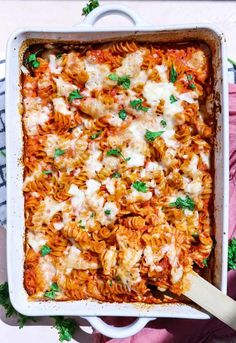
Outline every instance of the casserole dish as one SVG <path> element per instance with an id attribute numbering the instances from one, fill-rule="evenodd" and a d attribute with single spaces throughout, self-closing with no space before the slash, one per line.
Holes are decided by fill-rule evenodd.
<path id="1" fill-rule="evenodd" d="M 7 178 L 8 186 L 7 197 L 8 207 L 7 212 L 8 234 L 7 243 L 9 288 L 12 303 L 19 312 L 32 316 L 47 315 L 58 315 L 83 316 L 99 331 L 107 336 L 120 338 L 129 336 L 134 334 L 144 327 L 146 323 L 158 317 L 164 317 L 198 319 L 206 319 L 210 317 L 196 306 L 179 303 L 171 304 L 150 305 L 123 303 L 119 304 L 109 303 L 99 303 L 91 300 L 60 302 L 29 302 L 23 286 L 24 238 L 24 202 L 22 190 L 23 184 L 23 167 L 21 163 L 23 142 L 21 119 L 18 109 L 20 101 L 20 90 L 18 85 L 20 64 L 19 55 L 29 40 L 36 42 L 40 40 L 62 42 L 70 41 L 89 42 L 122 39 L 133 37 L 138 41 L 155 41 L 159 43 L 170 43 L 200 41 L 208 45 L 212 53 L 212 59 L 214 82 L 214 107 L 216 111 L 217 130 L 216 135 L 215 164 L 215 205 L 216 238 L 217 244 L 215 250 L 215 261 L 213 275 L 213 284 L 226 293 L 227 253 L 228 197 L 228 117 L 226 68 L 224 46 L 224 36 L 220 32 L 205 25 L 174 27 L 160 27 L 144 25 L 140 19 L 129 10 L 119 5 L 107 5 L 96 9 L 86 17 L 85 21 L 78 27 L 66 30 L 58 29 L 52 30 L 42 29 L 20 30 L 13 34 L 9 41 L 7 51 L 6 100 L 7 160 Z M 126 27 L 119 29 L 100 28 L 95 30 L 93 26 L 100 17 L 110 13 L 118 13 L 128 16 L 135 24 L 134 28 Z M 115 314 L 119 316 L 140 317 L 134 323 L 124 328 L 113 328 L 95 316 L 110 316 Z M 14 121 L 14 130 L 11 126 Z M 119 306 L 119 313 L 116 312 Z"/>

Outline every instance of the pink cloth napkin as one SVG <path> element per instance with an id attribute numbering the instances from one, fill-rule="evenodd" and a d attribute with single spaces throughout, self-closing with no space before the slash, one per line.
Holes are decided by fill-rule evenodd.
<path id="1" fill-rule="evenodd" d="M 208 320 L 195 320 L 173 319 L 158 319 L 149 323 L 142 331 L 131 337 L 124 339 L 109 339 L 98 333 L 93 334 L 93 339 L 94 343 L 102 343 L 106 342 L 113 343 L 191 343 L 212 343 L 219 339 L 232 337 L 236 337 L 236 332 L 215 318 Z M 236 214 L 235 210 L 236 206 L 236 85 L 230 85 L 229 90 L 230 132 L 230 184 L 229 233 L 229 238 L 236 237 Z M 235 299 L 236 299 L 236 271 L 230 271 L 228 274 L 228 295 Z M 122 326 L 127 325 L 133 321 L 133 318 L 106 317 L 103 318 L 106 322 L 115 326 Z"/>

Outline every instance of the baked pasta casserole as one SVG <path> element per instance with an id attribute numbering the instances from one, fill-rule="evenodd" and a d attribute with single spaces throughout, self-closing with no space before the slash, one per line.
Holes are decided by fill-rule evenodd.
<path id="1" fill-rule="evenodd" d="M 195 43 L 171 46 L 129 41 L 88 45 L 52 44 L 31 45 L 25 52 L 21 76 L 22 100 L 22 117 L 24 140 L 23 162 L 24 166 L 25 240 L 24 286 L 31 300 L 71 300 L 94 299 L 104 302 L 141 302 L 150 304 L 175 301 L 182 292 L 184 275 L 193 268 L 199 271 L 207 266 L 209 256 L 212 250 L 214 229 L 213 210 L 213 169 L 211 165 L 215 132 L 212 111 L 208 105 L 212 97 L 210 56 L 205 46 Z"/>

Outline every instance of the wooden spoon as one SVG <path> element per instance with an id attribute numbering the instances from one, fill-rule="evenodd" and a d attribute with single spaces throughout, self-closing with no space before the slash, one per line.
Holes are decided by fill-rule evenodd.
<path id="1" fill-rule="evenodd" d="M 185 280 L 187 285 L 189 285 L 189 289 L 183 293 L 187 297 L 207 311 L 219 319 L 233 329 L 236 330 L 236 301 L 224 294 L 219 290 L 200 276 L 195 272 L 191 272 L 186 275 Z"/>

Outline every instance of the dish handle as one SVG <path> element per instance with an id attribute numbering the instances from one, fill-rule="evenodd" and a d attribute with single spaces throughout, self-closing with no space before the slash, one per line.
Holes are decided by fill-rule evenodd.
<path id="1" fill-rule="evenodd" d="M 102 334 L 108 337 L 113 338 L 124 338 L 129 337 L 134 335 L 143 329 L 148 322 L 157 319 L 155 318 L 143 318 L 145 317 L 138 318 L 132 323 L 126 326 L 122 327 L 115 327 L 104 322 L 101 318 L 97 317 L 82 317 L 85 319 L 90 323 L 92 327 Z"/>
<path id="2" fill-rule="evenodd" d="M 103 17 L 109 15 L 118 14 L 129 19 L 133 22 L 134 26 L 146 26 L 142 19 L 131 9 L 122 5 L 116 4 L 106 4 L 108 5 L 103 5 L 96 8 L 87 15 L 83 21 L 79 26 L 94 26 L 97 21 Z"/>

